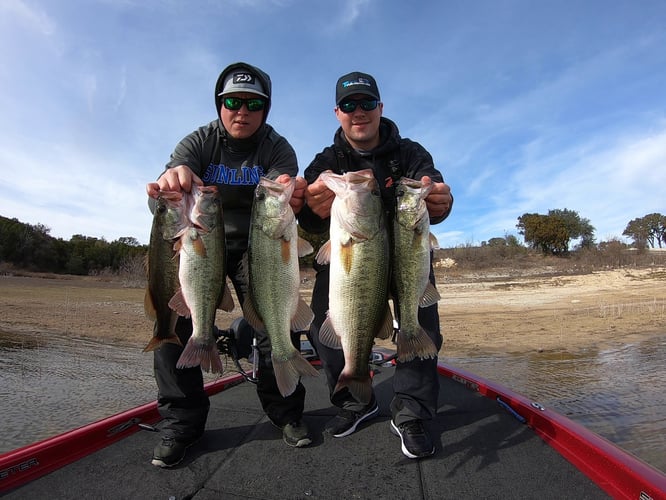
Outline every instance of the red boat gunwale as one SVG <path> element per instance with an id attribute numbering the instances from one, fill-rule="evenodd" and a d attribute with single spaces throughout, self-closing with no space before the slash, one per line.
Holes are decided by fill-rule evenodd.
<path id="1" fill-rule="evenodd" d="M 520 417 L 549 445 L 586 475 L 608 494 L 614 498 L 639 499 L 643 500 L 656 499 L 666 499 L 666 475 L 600 436 L 562 415 L 502 386 L 459 368 L 453 368 L 440 362 L 437 367 L 440 375 L 448 377 L 489 398 L 497 400 L 498 398 Z"/>
<path id="2" fill-rule="evenodd" d="M 20 486 L 60 468 L 141 430 L 138 424 L 154 424 L 160 420 L 156 400 L 132 409 L 58 435 L 0 455 L 0 493 Z M 208 395 L 213 395 L 245 380 L 241 374 L 236 374 L 210 382 L 204 386 Z"/>

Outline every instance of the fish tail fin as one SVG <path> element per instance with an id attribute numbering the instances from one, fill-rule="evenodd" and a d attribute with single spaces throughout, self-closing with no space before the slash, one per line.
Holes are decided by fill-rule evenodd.
<path id="1" fill-rule="evenodd" d="M 435 344 L 420 325 L 418 329 L 414 335 L 410 335 L 401 330 L 397 336 L 397 345 L 398 361 L 403 362 L 407 362 L 412 360 L 417 357 L 423 359 L 436 358 L 438 354 Z"/>
<path id="2" fill-rule="evenodd" d="M 334 390 L 334 394 L 346 387 L 355 400 L 365 405 L 369 404 L 372 398 L 372 380 L 370 376 L 356 377 L 346 375 L 344 370 L 340 375 L 336 386 Z"/>
<path id="3" fill-rule="evenodd" d="M 161 348 L 164 344 L 171 343 L 182 347 L 182 344 L 179 338 L 175 334 L 165 338 L 161 338 L 157 336 L 153 336 L 149 342 L 145 347 L 142 352 L 149 352 Z"/>
<path id="4" fill-rule="evenodd" d="M 201 344 L 191 337 L 178 360 L 176 367 L 179 369 L 200 366 L 205 372 L 221 373 L 223 370 L 222 364 L 217 347 L 215 343 L 208 345 Z"/>
<path id="5" fill-rule="evenodd" d="M 287 397 L 295 391 L 301 375 L 306 376 L 318 376 L 318 372 L 298 351 L 294 350 L 294 354 L 289 360 L 276 360 L 273 356 L 272 359 L 276 380 L 279 390 L 283 397 Z"/>

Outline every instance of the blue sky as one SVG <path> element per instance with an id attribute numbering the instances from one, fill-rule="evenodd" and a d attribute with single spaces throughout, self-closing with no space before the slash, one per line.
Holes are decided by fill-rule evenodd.
<path id="1" fill-rule="evenodd" d="M 666 213 L 666 2 L 659 0 L 534 1 L 530 0 L 449 0 L 413 2 L 381 0 L 4 0 L 0 1 L 0 215 L 50 227 L 52 236 L 68 239 L 76 233 L 112 241 L 128 235 L 147 245 L 152 221 L 146 203 L 145 184 L 158 176 L 178 140 L 216 117 L 212 91 L 219 73 L 229 62 L 246 61 L 263 68 L 273 78 L 273 102 L 269 122 L 294 145 L 302 172 L 317 152 L 331 143 L 337 124 L 333 111 L 335 82 L 340 75 L 355 70 L 370 72 L 378 80 L 386 117 L 395 120 L 403 136 L 418 141 L 430 151 L 457 199 L 451 217 L 433 228 L 442 247 L 473 244 L 516 233 L 517 218 L 525 213 L 546 213 L 551 209 L 572 209 L 595 226 L 597 242 L 619 237 L 629 221 L 653 212 Z"/>

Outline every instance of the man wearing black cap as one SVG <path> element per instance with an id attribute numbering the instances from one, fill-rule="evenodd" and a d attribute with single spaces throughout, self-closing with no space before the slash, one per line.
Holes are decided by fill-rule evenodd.
<path id="1" fill-rule="evenodd" d="M 271 102 L 271 81 L 268 75 L 258 68 L 245 63 L 234 63 L 223 70 L 216 83 L 214 95 L 217 119 L 191 133 L 177 144 L 164 172 L 157 181 L 147 184 L 147 192 L 153 205 L 160 191 L 190 191 L 193 184 L 217 186 L 223 203 L 227 258 L 227 273 L 235 289 L 239 301 L 243 302 L 248 285 L 241 269 L 242 256 L 247 249 L 251 214 L 254 192 L 261 176 L 285 183 L 298 173 L 297 158 L 291 145 L 266 122 Z M 171 467 L 182 460 L 188 447 L 203 435 L 210 404 L 203 387 L 203 379 L 200 367 L 177 369 L 176 365 L 183 348 L 170 342 L 154 350 L 154 368 L 158 389 L 158 409 L 164 420 L 162 439 L 154 449 L 152 463 L 161 467 Z M 270 360 L 270 341 L 265 334 L 257 332 L 260 354 L 257 392 L 264 410 L 272 422 L 282 429 L 283 438 L 289 446 L 300 447 L 310 444 L 311 440 L 302 418 L 305 390 L 300 382 L 292 394 L 285 398 L 279 392 Z M 290 203 L 296 214 L 303 205 L 305 179 L 296 176 L 296 185 Z M 192 332 L 192 320 L 179 316 L 175 331 L 184 347 Z M 299 346 L 300 334 L 293 334 L 294 345 Z M 243 320 L 243 328 L 252 328 Z"/>
<path id="2" fill-rule="evenodd" d="M 330 170 L 337 174 L 371 168 L 379 184 L 388 220 L 393 220 L 396 181 L 401 177 L 423 180 L 429 178 L 434 186 L 426 200 L 431 224 L 436 224 L 444 220 L 450 213 L 453 201 L 449 186 L 443 182 L 442 175 L 434 166 L 431 155 L 419 144 L 400 136 L 396 123 L 382 116 L 383 106 L 375 79 L 369 74 L 353 72 L 339 78 L 336 87 L 336 102 L 335 113 L 340 125 L 334 136 L 334 143 L 317 155 L 304 172 L 308 184 L 305 195 L 306 203 L 299 215 L 299 222 L 305 230 L 314 233 L 323 233 L 329 228 L 332 203 L 335 195 L 319 178 L 320 173 Z M 391 403 L 391 430 L 401 438 L 401 450 L 408 458 L 419 458 L 433 455 L 435 447 L 422 422 L 431 419 L 436 412 L 439 388 L 437 366 L 437 359 L 422 359 L 417 356 L 414 360 L 397 364 L 393 382 L 395 395 Z M 323 363 L 333 404 L 340 408 L 339 414 L 326 425 L 326 432 L 335 437 L 344 437 L 354 432 L 359 424 L 376 416 L 379 409 L 374 393 L 369 404 L 365 405 L 357 401 L 346 388 L 333 392 L 344 365 L 343 351 L 329 348 L 319 341 L 318 334 L 328 308 L 329 267 L 314 263 L 317 273 L 312 298 L 312 307 L 315 317 L 311 330 L 311 338 Z M 419 321 L 439 350 L 442 344 L 437 304 L 419 310 Z M 430 280 L 434 285 L 434 274 L 431 264 Z"/>

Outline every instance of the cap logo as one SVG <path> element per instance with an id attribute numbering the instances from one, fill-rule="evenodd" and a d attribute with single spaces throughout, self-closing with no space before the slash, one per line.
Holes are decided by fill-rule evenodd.
<path id="1" fill-rule="evenodd" d="M 233 80 L 232 80 L 234 84 L 249 84 L 254 85 L 255 83 L 255 76 L 249 73 L 236 73 L 234 74 L 233 75 Z"/>
<path id="2" fill-rule="evenodd" d="M 362 85 L 366 86 L 371 87 L 371 83 L 368 79 L 360 77 L 356 80 L 354 80 L 342 82 L 342 86 L 343 88 L 347 88 L 356 85 Z"/>

